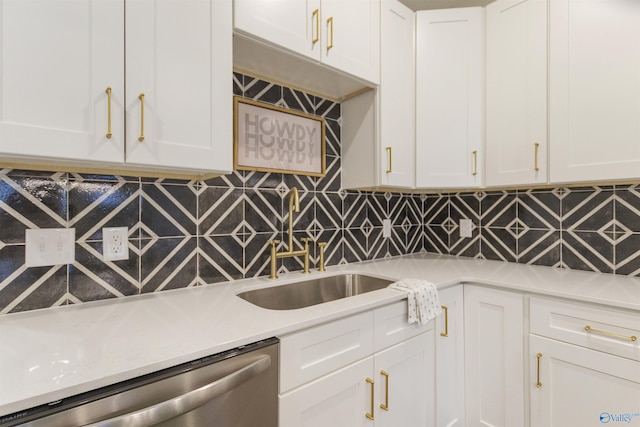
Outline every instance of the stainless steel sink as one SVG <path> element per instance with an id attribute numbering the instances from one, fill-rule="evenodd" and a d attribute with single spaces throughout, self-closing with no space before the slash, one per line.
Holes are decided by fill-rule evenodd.
<path id="1" fill-rule="evenodd" d="M 369 292 L 387 287 L 392 281 L 362 274 L 340 274 L 332 276 L 315 278 L 289 284 L 248 291 L 238 294 L 239 297 L 253 304 L 263 308 L 275 310 L 288 310 L 297 309 Z"/>

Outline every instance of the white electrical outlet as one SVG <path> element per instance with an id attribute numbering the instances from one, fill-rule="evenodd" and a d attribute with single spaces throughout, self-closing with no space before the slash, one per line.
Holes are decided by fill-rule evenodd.
<path id="1" fill-rule="evenodd" d="M 75 228 L 54 228 L 52 229 L 27 229 L 25 235 L 25 264 L 27 267 L 48 266 L 73 263 L 75 259 Z"/>
<path id="2" fill-rule="evenodd" d="M 128 227 L 111 227 L 102 229 L 103 235 L 103 257 L 105 261 L 124 260 L 129 259 L 128 242 Z"/>
<path id="3" fill-rule="evenodd" d="M 391 224 L 390 219 L 383 219 L 383 238 L 387 238 L 391 237 Z"/>
<path id="4" fill-rule="evenodd" d="M 473 225 L 472 221 L 469 219 L 460 219 L 460 237 L 463 238 L 467 238 L 472 237 L 472 233 Z"/>

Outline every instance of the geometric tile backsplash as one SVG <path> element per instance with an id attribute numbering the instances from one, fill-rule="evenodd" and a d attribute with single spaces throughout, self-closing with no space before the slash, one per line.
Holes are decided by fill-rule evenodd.
<path id="1" fill-rule="evenodd" d="M 197 181 L 4 169 L 0 171 L 0 313 L 8 313 L 266 275 L 269 269 L 268 239 L 286 241 L 289 190 L 297 186 L 300 197 L 300 211 L 294 219 L 294 242 L 307 235 L 317 242 L 328 242 L 325 254 L 327 266 L 425 251 L 477 258 L 640 276 L 640 186 L 633 185 L 430 194 L 426 195 L 376 192 L 345 191 L 341 189 L 340 104 L 256 78 L 233 73 L 234 94 L 326 118 L 327 174 L 324 178 L 261 172 L 240 172 L 204 181 Z M 76 261 L 71 265 L 26 268 L 24 262 L 26 229 L 72 227 L 76 229 Z M 129 261 L 102 261 L 102 228 L 112 226 L 129 227 Z M 475 225 L 471 238 L 460 238 L 458 225 L 461 218 L 470 218 Z M 280 272 L 302 269 L 300 259 L 281 260 Z M 392 237 L 382 239 L 382 220 L 391 219 Z M 317 245 L 311 247 L 311 265 L 318 263 Z"/>

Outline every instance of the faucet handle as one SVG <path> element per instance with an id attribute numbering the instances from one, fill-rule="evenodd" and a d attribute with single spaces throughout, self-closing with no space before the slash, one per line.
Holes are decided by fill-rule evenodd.
<path id="1" fill-rule="evenodd" d="M 328 242 L 318 242 L 317 244 L 319 248 L 319 266 L 318 271 L 322 272 L 326 271 L 325 268 L 324 248 L 326 247 L 327 243 Z"/>
<path id="2" fill-rule="evenodd" d="M 304 237 L 300 239 L 302 242 L 307 243 L 313 240 L 311 237 Z"/>
<path id="3" fill-rule="evenodd" d="M 273 246 L 274 246 L 280 243 L 280 240 L 274 239 L 272 240 L 268 240 L 267 243 L 272 245 Z"/>

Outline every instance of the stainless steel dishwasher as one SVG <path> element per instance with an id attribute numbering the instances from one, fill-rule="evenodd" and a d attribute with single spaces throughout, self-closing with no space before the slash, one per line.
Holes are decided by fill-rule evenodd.
<path id="1" fill-rule="evenodd" d="M 147 426 L 170 427 L 277 427 L 278 359 L 278 339 L 272 338 L 267 340 L 245 346 L 110 386 L 21 412 L 0 417 L 0 426 L 67 427 L 85 426 L 100 427 L 143 427 Z"/>

